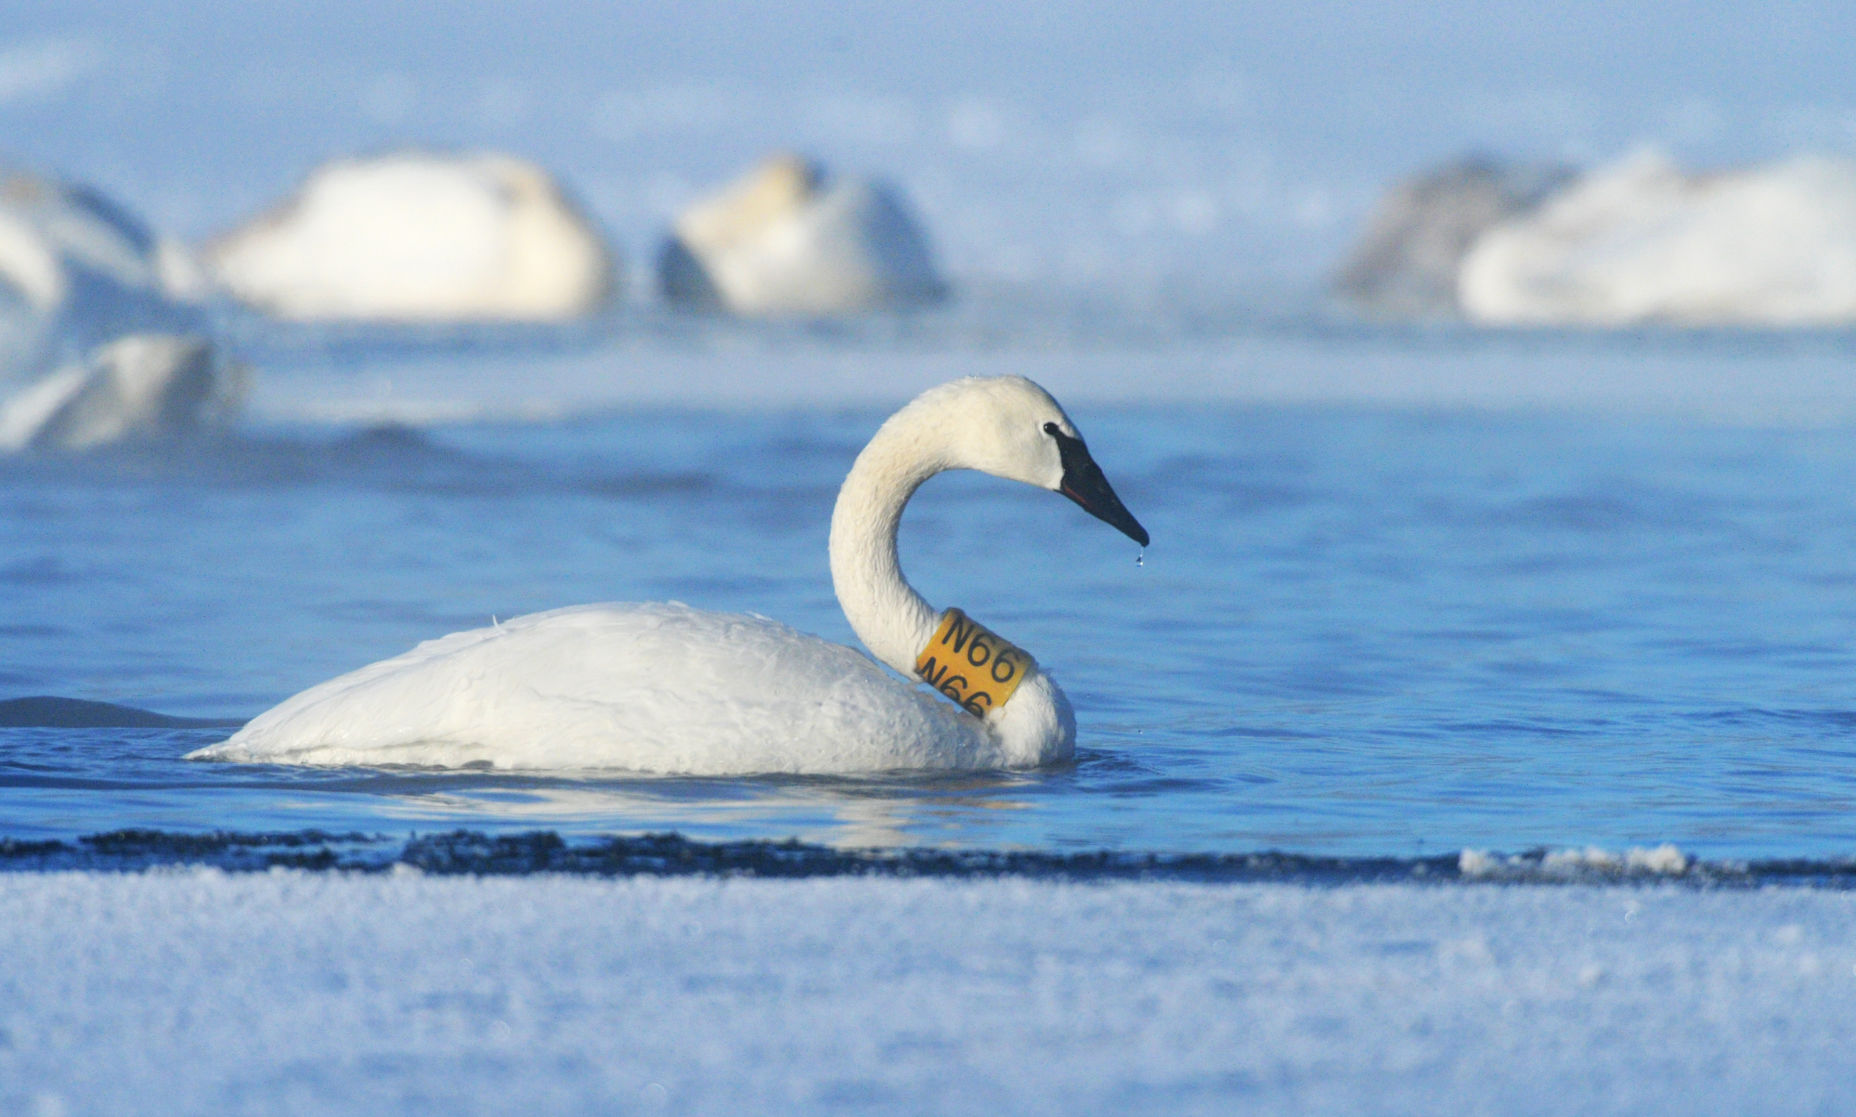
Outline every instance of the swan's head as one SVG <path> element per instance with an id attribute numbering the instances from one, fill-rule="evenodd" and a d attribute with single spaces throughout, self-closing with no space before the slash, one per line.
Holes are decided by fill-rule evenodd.
<path id="1" fill-rule="evenodd" d="M 1023 376 L 960 379 L 925 393 L 911 406 L 934 413 L 936 429 L 944 441 L 944 468 L 973 469 L 1060 493 L 1144 546 L 1150 541 L 1147 532 L 1124 506 L 1091 456 L 1073 421 L 1043 388 Z"/>
<path id="2" fill-rule="evenodd" d="M 1069 416 L 1043 388 L 1022 377 L 965 378 L 928 390 L 888 419 L 859 457 L 841 491 L 832 521 L 831 560 L 834 584 L 850 624 L 874 655 L 902 675 L 914 676 L 918 657 L 935 637 L 943 616 L 903 581 L 896 555 L 897 530 L 904 503 L 923 481 L 942 470 L 972 469 L 1060 493 L 1145 546 L 1150 538 L 1112 490 Z M 982 723 L 1008 767 L 1045 764 L 1071 756 L 1076 732 L 1074 713 L 1060 688 L 1039 668 L 1026 673 L 1016 691 L 984 713 Z"/>

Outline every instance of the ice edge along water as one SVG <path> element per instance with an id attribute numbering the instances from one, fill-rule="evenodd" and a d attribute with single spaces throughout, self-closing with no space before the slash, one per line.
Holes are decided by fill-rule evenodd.
<path id="1" fill-rule="evenodd" d="M 456 875 L 720 876 L 783 879 L 845 876 L 966 879 L 1009 877 L 1094 882 L 1137 880 L 1224 883 L 1290 882 L 1333 885 L 1376 883 L 1632 884 L 1677 883 L 1702 888 L 1796 885 L 1856 890 L 1856 861 L 1848 859 L 1712 860 L 1688 857 L 1672 844 L 1614 852 L 1594 847 L 1503 854 L 1471 849 L 1433 856 L 1329 856 L 1278 850 L 1182 854 L 1122 849 L 1061 852 L 1046 850 L 910 846 L 884 849 L 818 845 L 791 839 L 696 840 L 670 832 L 570 840 L 555 832 L 491 833 L 462 829 L 397 838 L 359 832 L 193 833 L 153 830 L 122 830 L 69 840 L 0 838 L 0 871 L 142 871 L 194 866 L 244 872 L 289 868 L 352 872 L 411 871 Z"/>

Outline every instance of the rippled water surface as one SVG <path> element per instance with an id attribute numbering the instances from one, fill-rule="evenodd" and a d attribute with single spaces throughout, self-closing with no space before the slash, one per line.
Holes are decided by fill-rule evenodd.
<path id="1" fill-rule="evenodd" d="M 1155 538 L 1147 553 L 1052 495 L 971 474 L 937 478 L 912 504 L 902 538 L 906 569 L 931 602 L 959 605 L 1032 650 L 1073 696 L 1082 729 L 1078 762 L 1052 771 L 955 777 L 708 779 L 300 770 L 181 762 L 225 729 L 0 727 L 0 837 L 63 837 L 125 827 L 406 831 L 556 829 L 568 835 L 674 829 L 696 837 L 799 837 L 828 844 L 1223 851 L 1269 848 L 1349 855 L 1671 842 L 1709 857 L 1838 856 L 1856 852 L 1856 445 L 1848 426 L 1773 425 L 1532 410 L 1084 401 L 1070 407 L 1110 478 Z M 266 419 L 220 446 L 0 466 L 0 697 L 64 695 L 236 722 L 315 682 L 445 632 L 573 602 L 674 598 L 708 608 L 762 612 L 833 639 L 853 640 L 829 590 L 824 540 L 837 482 L 886 409 L 819 405 L 619 410 L 578 418 L 397 427 Z"/>

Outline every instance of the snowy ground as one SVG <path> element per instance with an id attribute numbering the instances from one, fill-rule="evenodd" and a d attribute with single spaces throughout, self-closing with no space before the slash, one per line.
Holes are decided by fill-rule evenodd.
<path id="1" fill-rule="evenodd" d="M 794 882 L 697 879 L 475 878 L 175 870 L 144 875 L 0 873 L 0 1113 L 970 1112 L 975 1113 L 1832 1113 L 1856 1104 L 1848 1054 L 1856 1043 L 1856 894 L 1813 889 L 1701 890 L 1676 886 L 1222 885 L 834 879 Z"/>

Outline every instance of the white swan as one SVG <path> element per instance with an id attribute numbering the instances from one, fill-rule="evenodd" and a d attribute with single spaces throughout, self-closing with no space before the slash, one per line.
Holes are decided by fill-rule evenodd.
<path id="1" fill-rule="evenodd" d="M 403 765 L 567 770 L 609 768 L 684 774 L 844 773 L 902 769 L 975 769 L 1036 766 L 1070 757 L 1075 735 L 1074 715 L 1060 688 L 1023 652 L 952 610 L 938 614 L 905 582 L 897 559 L 897 533 L 904 506 L 923 481 L 946 469 L 974 469 L 1059 492 L 1144 545 L 1149 536 L 1115 495 L 1068 416 L 1042 388 L 1021 377 L 963 379 L 927 391 L 885 422 L 858 457 L 840 491 L 830 527 L 830 559 L 835 590 L 851 626 L 878 660 L 906 676 L 927 677 L 943 696 L 886 673 L 866 656 L 762 617 L 703 612 L 680 604 L 607 604 L 561 609 L 444 637 L 307 690 L 256 718 L 227 741 L 189 754 L 189 758 L 319 765 Z"/>

